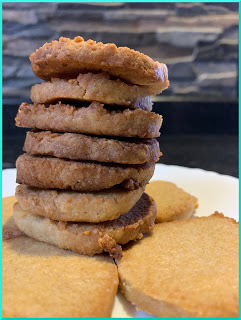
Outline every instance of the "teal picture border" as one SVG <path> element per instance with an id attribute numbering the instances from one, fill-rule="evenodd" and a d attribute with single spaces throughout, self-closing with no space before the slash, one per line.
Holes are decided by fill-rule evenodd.
<path id="1" fill-rule="evenodd" d="M 65 0 L 53 1 L 46 0 L 38 1 L 32 1 L 24 0 L 26 1 L 16 0 L 11 0 L 7 1 L 3 0 L 0 0 L 2 4 L 3 3 L 18 3 L 18 2 L 22 3 L 26 3 L 30 2 L 31 3 L 44 3 L 48 2 L 53 3 L 51 2 L 66 3 L 75 3 L 73 2 L 80 3 L 80 2 L 87 3 L 98 3 L 96 2 L 102 3 L 106 2 L 107 3 L 124 3 L 122 2 L 129 3 L 135 3 L 133 2 L 139 3 L 143 2 L 143 3 L 147 2 L 146 3 L 150 2 L 151 3 L 168 3 L 173 2 L 178 3 L 207 3 L 205 2 L 218 3 L 222 2 L 231 3 L 240 3 L 241 1 L 238 0 L 230 1 L 225 0 L 227 1 L 220 0 L 222 1 L 214 0 L 209 0 L 199 1 L 195 0 L 191 1 L 187 0 L 178 1 L 170 0 L 165 0 L 161 1 L 155 0 L 148 1 L 142 0 L 119 1 L 115 0 L 111 1 L 102 0 L 102 1 L 97 0 L 85 1 L 79 1 L 75 0 L 69 1 L 70 0 L 63 1 Z"/>
<path id="2" fill-rule="evenodd" d="M 239 17 L 241 14 L 241 10 L 240 1 L 236 0 L 237 1 L 219 1 L 215 0 L 207 1 L 190 1 L 186 0 L 180 1 L 171 1 L 173 0 L 165 1 L 155 1 L 157 0 L 147 1 L 140 0 L 136 1 L 135 0 L 127 1 L 115 1 L 117 0 L 109 1 L 104 0 L 100 1 L 96 0 L 90 1 L 78 1 L 74 0 L 70 1 L 62 1 L 64 0 L 54 1 L 45 0 L 39 1 L 31 1 L 11 0 L 7 1 L 1 0 L 1 10 L 0 8 L 1 22 L 2 20 L 2 4 L 5 3 L 28 3 L 26 2 L 34 3 L 38 2 L 43 3 L 49 2 L 68 3 L 68 2 L 73 3 L 73 2 L 80 3 L 80 2 L 87 3 L 94 3 L 98 2 L 103 3 L 116 3 L 120 2 L 121 3 L 125 2 L 134 3 L 134 2 L 141 3 L 146 2 L 146 3 L 150 2 L 163 3 L 173 2 L 188 3 L 192 3 L 199 2 L 203 3 L 207 2 L 218 3 L 223 2 L 232 3 L 239 3 Z M 0 118 L 1 116 L 1 143 L 0 141 L 1 147 L 1 169 L 2 167 L 2 76 L 1 78 L 1 113 Z M 241 145 L 240 124 L 241 116 L 241 112 L 239 112 L 239 152 Z M 239 66 L 239 93 L 241 90 L 240 75 L 241 71 L 240 64 Z M 2 302 L 1 304 L 1 319 L 26 319 L 24 318 L 2 318 Z M 2 278 L 2 245 L 1 247 L 1 280 Z M 239 43 L 240 43 L 241 33 L 241 28 L 239 24 Z M 240 152 L 239 153 L 239 173 L 241 168 Z M 52 318 L 26 318 L 29 319 L 54 319 Z M 2 40 L 1 42 L 1 66 L 2 64 Z M 2 280 L 1 282 L 1 302 L 2 300 Z M 1 24 L 1 41 L 2 39 L 2 22 Z M 239 45 L 239 57 L 241 52 L 240 44 Z M 241 190 L 239 188 L 239 199 L 241 195 Z M 1 220 L 1 236 L 2 234 L 2 218 Z M 75 318 L 60 318 L 63 319 L 77 319 Z M 221 319 L 219 318 L 204 318 L 207 319 Z M 1 189 L 1 203 L 2 201 L 2 187 Z M 167 319 L 177 319 L 175 318 L 164 318 Z M 239 111 L 241 110 L 239 101 Z M 1 176 L 1 186 L 2 184 L 2 174 Z M 124 319 L 122 318 L 114 318 L 117 319 Z M 195 318 L 187 318 L 190 319 L 197 319 Z M 236 318 L 228 318 L 231 319 L 238 319 Z M 81 319 L 87 319 L 85 318 L 78 318 Z M 1 238 L 2 240 L 2 235 Z M 93 319 L 95 318 L 90 318 Z M 101 318 L 104 319 L 106 318 Z"/>

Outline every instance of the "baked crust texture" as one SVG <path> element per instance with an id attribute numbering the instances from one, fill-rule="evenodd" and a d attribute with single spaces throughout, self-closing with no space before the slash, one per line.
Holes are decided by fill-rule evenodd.
<path id="1" fill-rule="evenodd" d="M 102 222 L 116 219 L 123 214 L 129 211 L 140 198 L 145 189 L 140 187 L 134 190 L 127 190 L 119 187 L 115 187 L 102 191 L 92 193 L 88 192 L 83 193 L 74 191 L 42 189 L 26 186 L 28 185 L 18 185 L 15 194 L 16 198 L 22 209 L 36 215 L 44 216 L 53 220 L 64 221 L 87 222 Z"/>
<path id="2" fill-rule="evenodd" d="M 123 257 L 118 263 L 118 268 L 121 288 L 128 300 L 136 304 L 138 308 L 158 317 L 169 318 L 177 317 L 182 318 L 194 317 L 201 318 L 233 318 L 238 317 L 239 311 L 239 225 L 234 219 L 228 218 L 217 212 L 209 217 L 195 217 L 190 219 L 156 224 L 154 231 L 150 237 L 145 238 L 135 246 L 128 247 L 123 253 Z"/>
<path id="3" fill-rule="evenodd" d="M 3 223 L 3 232 L 11 230 L 13 237 L 3 241 L 2 246 L 2 309 L 4 318 L 79 318 L 104 318 L 111 317 L 112 310 L 118 286 L 118 277 L 117 268 L 112 259 L 106 255 L 101 255 L 93 257 L 84 256 L 70 251 L 64 250 L 28 237 L 22 233 L 14 237 L 19 230 L 14 221 L 12 216 L 13 212 L 13 205 L 16 201 L 15 197 L 3 198 L 3 213 L 2 217 Z"/>
<path id="4" fill-rule="evenodd" d="M 14 218 L 15 222 L 20 229 L 31 238 L 51 244 L 64 249 L 69 249 L 78 253 L 92 256 L 104 252 L 108 252 L 113 258 L 121 258 L 122 254 L 122 249 L 120 245 L 136 239 L 141 239 L 144 233 L 153 229 L 156 215 L 156 206 L 154 200 L 144 193 L 138 202 L 125 214 L 121 216 L 116 220 L 99 223 L 58 222 L 47 218 L 34 215 L 21 209 L 19 203 L 14 204 Z"/>
<path id="5" fill-rule="evenodd" d="M 51 156 L 73 160 L 83 160 L 103 162 L 109 162 L 127 164 L 140 164 L 151 161 L 158 161 L 160 154 L 159 143 L 154 139 L 117 139 L 100 137 L 96 137 L 79 134 L 67 133 L 62 134 L 60 133 L 54 133 L 50 131 L 41 131 L 37 132 L 31 131 L 27 133 L 23 150 L 32 155 L 42 155 Z"/>
<path id="6" fill-rule="evenodd" d="M 109 74 L 105 73 L 100 73 L 96 74 L 90 73 L 85 74 L 79 74 L 77 78 L 73 79 L 64 79 L 54 78 L 49 81 L 34 85 L 31 90 L 31 98 L 34 103 L 42 103 L 47 104 L 54 103 L 65 100 L 95 101 L 109 105 L 125 106 L 132 109 L 139 108 L 148 111 L 152 111 L 152 103 L 149 96 L 159 93 L 152 90 L 148 90 L 144 87 L 139 87 L 141 86 L 127 84 L 119 79 L 115 80 L 111 79 Z"/>
<path id="7" fill-rule="evenodd" d="M 144 164 L 136 165 L 105 164 L 90 162 L 81 162 L 48 157 L 32 156 L 27 154 L 23 154 L 16 160 L 17 176 L 16 183 L 25 184 L 35 187 L 47 189 L 69 189 L 83 191 L 97 191 L 110 188 L 120 184 L 126 189 L 131 190 L 145 186 L 149 181 L 154 173 L 155 163 L 153 162 L 149 162 Z"/>
<path id="8" fill-rule="evenodd" d="M 156 223 L 169 222 L 176 220 L 187 219 L 191 217 L 198 206 L 198 199 L 190 194 L 186 192 L 173 183 L 166 181 L 153 181 L 147 185 L 146 191 L 150 196 L 154 198 L 157 206 L 157 214 Z"/>
<path id="9" fill-rule="evenodd" d="M 99 72 L 104 71 L 123 80 L 132 84 L 152 86 L 156 86 L 162 90 L 168 87 L 168 73 L 166 65 L 153 60 L 144 54 L 126 47 L 118 47 L 112 43 L 105 44 L 91 40 L 85 41 L 82 37 L 78 36 L 72 40 L 68 38 L 61 37 L 58 41 L 54 41 L 45 44 L 30 55 L 31 67 L 36 76 L 44 80 L 49 80 L 52 78 L 69 78 L 85 72 L 91 71 Z"/>
<path id="10" fill-rule="evenodd" d="M 125 137 L 154 138 L 160 136 L 159 130 L 162 123 L 162 116 L 155 113 L 138 109 L 132 110 L 128 109 L 115 111 L 104 108 L 104 105 L 96 101 L 91 103 L 88 107 L 76 107 L 66 104 L 60 103 L 47 107 L 43 104 L 34 104 L 22 103 L 19 108 L 18 113 L 15 119 L 16 123 L 16 126 L 36 129 L 47 130 L 58 132 L 65 132 L 112 136 Z"/>

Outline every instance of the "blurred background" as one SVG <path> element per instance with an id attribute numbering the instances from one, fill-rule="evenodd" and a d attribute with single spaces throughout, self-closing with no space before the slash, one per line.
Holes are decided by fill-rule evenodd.
<path id="1" fill-rule="evenodd" d="M 3 66 L 2 70 L 3 84 L 3 168 L 15 167 L 16 158 L 21 154 L 26 130 L 15 127 L 14 117 L 21 102 L 30 102 L 30 89 L 32 85 L 42 82 L 31 71 L 28 55 L 45 43 L 63 36 L 71 38 L 80 35 L 84 38 L 104 42 L 113 42 L 119 46 L 126 46 L 144 53 L 156 60 L 168 64 L 170 87 L 154 99 L 154 111 L 163 115 L 164 120 L 159 141 L 163 155 L 160 159 L 161 163 L 203 168 L 238 177 L 238 26 L 239 22 L 238 3 L 150 3 L 15 3 L 3 3 Z"/>

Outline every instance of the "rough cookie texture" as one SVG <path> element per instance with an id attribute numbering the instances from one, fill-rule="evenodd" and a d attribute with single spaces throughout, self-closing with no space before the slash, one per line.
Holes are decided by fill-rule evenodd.
<path id="1" fill-rule="evenodd" d="M 159 130 L 162 123 L 162 116 L 155 113 L 138 109 L 132 110 L 129 109 L 112 111 L 104 108 L 104 105 L 97 102 L 93 102 L 87 107 L 83 107 L 79 108 L 72 106 L 59 103 L 48 107 L 42 104 L 32 104 L 22 103 L 15 118 L 17 127 L 23 127 L 61 132 L 66 132 L 81 133 L 112 136 L 127 137 L 152 138 L 160 136 Z"/>
<path id="2" fill-rule="evenodd" d="M 168 73 L 166 65 L 158 62 L 154 62 L 151 58 L 137 51 L 132 50 L 126 47 L 118 47 L 112 43 L 105 44 L 91 40 L 85 41 L 82 37 L 78 36 L 72 40 L 68 38 L 61 37 L 58 41 L 52 41 L 52 43 L 46 43 L 30 55 L 32 69 L 36 76 L 44 80 L 49 80 L 52 78 L 67 78 L 72 77 L 87 71 L 103 71 L 120 78 L 132 84 L 143 85 L 156 86 L 163 90 L 169 86 Z"/>
<path id="3" fill-rule="evenodd" d="M 104 318 L 111 317 L 112 310 L 118 285 L 118 277 L 117 268 L 112 259 L 105 255 L 101 255 L 93 257 L 83 256 L 73 252 L 64 250 L 48 244 L 32 239 L 22 233 L 17 237 L 2 241 L 2 309 L 4 318 L 93 318 Z M 15 197 L 3 198 L 3 203 L 2 210 L 3 230 L 9 229 L 11 220 L 11 229 L 16 230 L 15 234 L 19 230 L 12 219 L 13 205 L 16 201 Z"/>
<path id="4" fill-rule="evenodd" d="M 158 161 L 160 154 L 159 143 L 154 139 L 144 139 L 138 140 L 124 139 L 120 140 L 114 139 L 108 139 L 100 137 L 96 137 L 79 134 L 67 133 L 62 134 L 58 133 L 53 133 L 49 131 L 45 131 L 35 132 L 31 131 L 27 132 L 24 149 L 27 153 L 34 155 L 45 155 L 74 160 L 86 160 L 102 162 L 108 162 L 128 164 L 139 164 L 151 161 Z"/>
<path id="5" fill-rule="evenodd" d="M 120 258 L 122 254 L 122 250 L 120 244 L 124 244 L 132 240 L 138 239 L 142 238 L 142 234 L 153 229 L 156 215 L 156 206 L 154 200 L 144 193 L 141 198 L 130 211 L 115 220 L 96 224 L 92 223 L 62 222 L 52 220 L 47 218 L 34 215 L 27 211 L 22 210 L 18 202 L 14 206 L 14 219 L 19 229 L 32 238 L 41 241 L 52 244 L 64 249 L 69 249 L 81 254 L 92 255 L 101 253 L 104 251 L 108 252 L 113 257 Z"/>
<path id="6" fill-rule="evenodd" d="M 132 190 L 140 186 L 145 186 L 149 181 L 154 173 L 155 163 L 153 162 L 137 165 L 124 165 L 104 164 L 88 162 L 80 162 L 47 157 L 40 157 L 23 154 L 16 160 L 17 176 L 17 183 L 30 185 L 31 186 L 48 189 L 68 189 L 84 191 L 97 191 L 110 188 L 115 185 L 121 184 L 124 188 Z"/>
<path id="7" fill-rule="evenodd" d="M 110 79 L 110 75 L 103 73 L 95 74 L 90 73 L 86 74 L 79 74 L 77 79 L 62 79 L 54 78 L 50 80 L 52 81 L 34 85 L 31 90 L 31 98 L 34 103 L 45 103 L 43 104 L 55 103 L 64 99 L 70 100 L 95 101 L 111 105 L 127 106 L 130 108 L 139 108 L 148 111 L 152 111 L 152 104 L 149 96 L 157 94 L 155 91 L 145 89 L 147 88 L 134 85 L 126 84 L 119 79 L 115 80 Z"/>
<path id="8" fill-rule="evenodd" d="M 134 190 L 127 190 L 119 187 L 115 187 L 102 191 L 92 193 L 88 192 L 83 193 L 67 190 L 55 190 L 34 188 L 26 185 L 18 185 L 15 194 L 16 198 L 22 209 L 36 215 L 44 216 L 51 219 L 61 221 L 92 222 L 100 222 L 117 219 L 121 215 L 129 211 L 140 198 L 144 192 L 144 188 L 141 187 Z"/>
<path id="9" fill-rule="evenodd" d="M 121 288 L 128 300 L 136 304 L 139 309 L 161 318 L 187 318 L 191 317 L 200 318 L 231 318 L 238 317 L 239 310 L 239 225 L 235 220 L 225 217 L 218 212 L 208 217 L 196 217 L 189 219 L 157 224 L 151 236 L 145 238 L 136 245 L 130 247 L 123 251 L 123 257 L 118 265 Z"/>
<path id="10" fill-rule="evenodd" d="M 173 183 L 166 181 L 153 181 L 147 185 L 146 191 L 150 196 L 154 198 L 157 206 L 157 214 L 156 223 L 167 222 L 183 219 L 187 219 L 191 217 L 195 210 L 198 206 L 198 199 L 186 192 L 182 189 L 178 187 Z"/>

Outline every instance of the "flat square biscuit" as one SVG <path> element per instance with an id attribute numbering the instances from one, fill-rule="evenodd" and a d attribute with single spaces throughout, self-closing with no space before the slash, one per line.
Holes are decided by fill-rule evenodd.
<path id="1" fill-rule="evenodd" d="M 64 317 L 68 318 L 91 317 L 110 317 L 118 284 L 118 280 L 117 269 L 112 259 L 106 256 L 90 257 L 84 256 L 68 251 L 40 242 L 19 234 L 18 230 L 11 219 L 13 203 L 17 201 L 14 197 L 3 198 L 3 236 L 7 236 L 8 240 L 3 240 L 3 317 L 18 318 L 52 317 L 60 318 Z M 16 238 L 9 239 L 11 236 Z"/>

